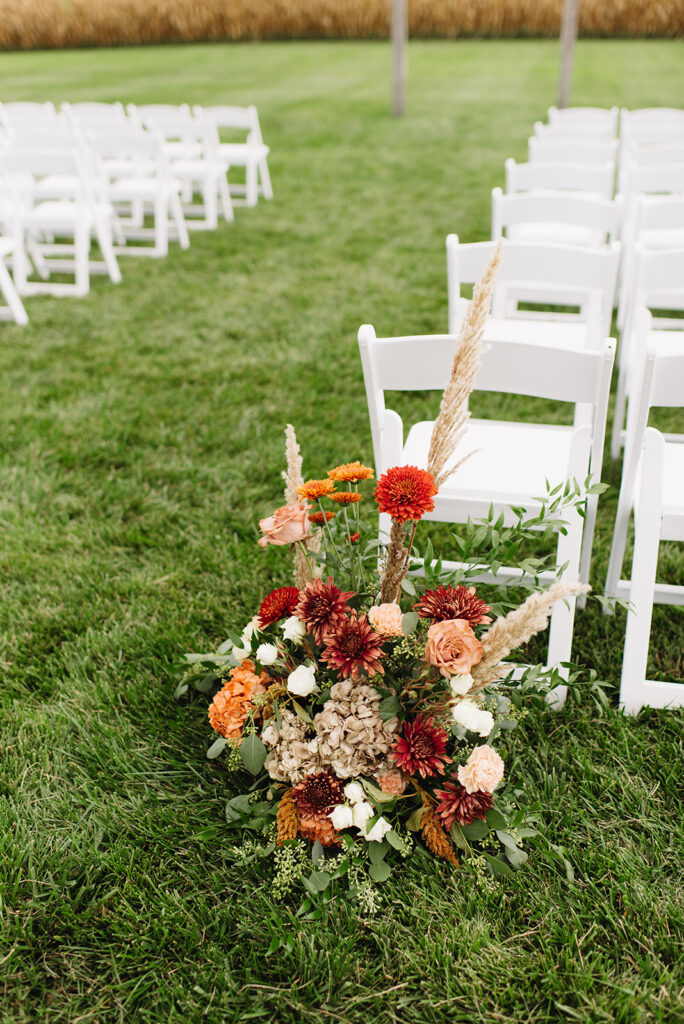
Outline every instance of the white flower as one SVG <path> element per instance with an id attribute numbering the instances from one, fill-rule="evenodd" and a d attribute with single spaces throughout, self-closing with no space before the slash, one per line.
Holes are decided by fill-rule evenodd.
<path id="1" fill-rule="evenodd" d="M 491 712 L 481 709 L 472 699 L 465 699 L 454 705 L 452 714 L 455 722 L 470 731 L 484 737 L 488 736 L 494 725 L 494 718 Z"/>
<path id="2" fill-rule="evenodd" d="M 295 616 L 290 616 L 283 625 L 283 633 L 284 639 L 298 644 L 306 634 L 306 627 L 303 621 Z"/>
<path id="3" fill-rule="evenodd" d="M 341 804 L 336 806 L 332 812 L 327 816 L 330 818 L 335 829 L 340 830 L 347 828 L 352 827 L 353 823 L 353 815 L 352 808 L 346 804 Z"/>
<path id="4" fill-rule="evenodd" d="M 234 647 L 232 653 L 238 664 L 248 658 L 251 654 L 251 648 L 249 647 L 242 648 Z"/>
<path id="5" fill-rule="evenodd" d="M 257 648 L 256 655 L 257 660 L 264 666 L 268 666 L 273 665 L 278 658 L 279 653 L 277 648 L 274 644 L 264 643 Z"/>
<path id="6" fill-rule="evenodd" d="M 241 636 L 241 640 L 245 649 L 247 649 L 248 653 L 251 651 L 251 641 L 253 636 L 257 629 L 258 623 L 258 617 L 254 616 L 245 627 Z"/>
<path id="7" fill-rule="evenodd" d="M 287 688 L 290 692 L 303 697 L 309 696 L 316 687 L 315 670 L 314 666 L 300 665 L 288 676 L 287 684 Z"/>
<path id="8" fill-rule="evenodd" d="M 449 683 L 451 691 L 454 696 L 463 696 L 472 688 L 474 680 L 471 674 L 458 674 L 450 678 Z"/>
<path id="9" fill-rule="evenodd" d="M 375 813 L 373 806 L 368 801 L 364 801 L 355 804 L 353 807 L 353 826 L 365 833 L 365 827 L 366 823 Z"/>
<path id="10" fill-rule="evenodd" d="M 384 817 L 380 817 L 369 831 L 366 830 L 366 824 L 362 827 L 361 832 L 368 842 L 375 841 L 380 842 L 386 833 L 391 830 L 392 826 L 390 824 Z"/>
<path id="11" fill-rule="evenodd" d="M 352 804 L 356 804 L 365 801 L 365 794 L 361 785 L 357 782 L 350 782 L 345 786 L 344 791 L 345 796 Z"/>

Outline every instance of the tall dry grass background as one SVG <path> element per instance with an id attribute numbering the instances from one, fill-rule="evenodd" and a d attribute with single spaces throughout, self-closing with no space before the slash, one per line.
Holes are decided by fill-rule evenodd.
<path id="1" fill-rule="evenodd" d="M 341 38 L 379 38 L 388 36 L 390 0 L 0 0 L 0 49 L 45 49 L 91 46 L 222 40 Z M 486 37 L 553 36 L 559 33 L 562 0 L 409 0 L 411 34 L 415 37 Z M 580 0 L 580 33 L 584 36 L 674 37 L 684 35 L 684 0 Z"/>

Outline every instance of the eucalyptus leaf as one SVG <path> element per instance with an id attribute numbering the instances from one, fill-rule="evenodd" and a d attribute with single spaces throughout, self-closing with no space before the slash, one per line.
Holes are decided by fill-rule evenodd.
<path id="1" fill-rule="evenodd" d="M 510 877 L 513 873 L 512 868 L 503 860 L 485 853 L 484 855 L 488 864 L 495 875 L 504 876 Z"/>
<path id="2" fill-rule="evenodd" d="M 373 784 L 363 778 L 361 782 L 365 791 L 374 803 L 388 803 L 396 800 L 394 795 L 385 793 Z"/>
<path id="3" fill-rule="evenodd" d="M 463 834 L 461 827 L 457 822 L 454 822 L 451 827 L 449 834 L 456 847 L 465 853 L 469 852 L 469 845 Z"/>
<path id="4" fill-rule="evenodd" d="M 369 858 L 372 864 L 376 864 L 384 859 L 389 850 L 389 845 L 384 840 L 379 843 L 374 841 L 368 843 L 368 850 Z"/>
<path id="5" fill-rule="evenodd" d="M 421 806 L 414 811 L 410 816 L 406 824 L 408 829 L 411 831 L 419 831 L 421 821 L 426 808 Z"/>
<path id="6" fill-rule="evenodd" d="M 313 724 L 313 720 L 306 710 L 297 702 L 293 700 L 292 703 L 297 716 L 307 724 Z"/>
<path id="7" fill-rule="evenodd" d="M 516 869 L 520 868 L 528 859 L 528 855 L 524 850 L 517 848 L 513 850 L 507 848 L 505 852 L 509 863 Z"/>
<path id="8" fill-rule="evenodd" d="M 257 775 L 263 766 L 267 755 L 267 748 L 256 734 L 245 736 L 240 746 L 240 754 L 245 768 L 253 775 Z"/>
<path id="9" fill-rule="evenodd" d="M 382 720 L 386 722 L 397 715 L 401 710 L 401 705 L 398 699 L 394 694 L 390 696 L 386 697 L 380 702 L 379 709 L 379 714 Z"/>
<path id="10" fill-rule="evenodd" d="M 391 876 L 391 867 L 383 860 L 375 863 L 372 863 L 369 869 L 369 875 L 372 880 L 379 883 L 386 881 Z"/>
<path id="11" fill-rule="evenodd" d="M 507 824 L 506 820 L 499 810 L 495 808 L 491 808 L 486 813 L 486 819 L 489 826 L 495 829 L 506 829 Z"/>
<path id="12" fill-rule="evenodd" d="M 189 682 L 185 681 L 181 681 L 178 685 L 175 690 L 175 699 L 179 699 L 186 694 L 189 688 Z"/>
<path id="13" fill-rule="evenodd" d="M 223 737 L 218 737 L 211 745 L 207 751 L 206 755 L 208 759 L 214 759 L 219 756 L 228 743 L 227 739 Z"/>
<path id="14" fill-rule="evenodd" d="M 489 829 L 487 822 L 481 819 L 476 819 L 472 824 L 462 827 L 463 833 L 468 840 L 473 841 L 483 838 L 488 833 Z"/>
<path id="15" fill-rule="evenodd" d="M 318 863 L 324 855 L 324 849 L 322 844 L 320 840 L 316 840 L 312 848 L 311 853 L 311 858 L 314 865 Z"/>
<path id="16" fill-rule="evenodd" d="M 419 618 L 418 614 L 412 611 L 404 614 L 402 618 L 402 628 L 404 635 L 409 635 L 414 632 L 417 626 Z"/>
<path id="17" fill-rule="evenodd" d="M 386 833 L 385 838 L 389 845 L 402 853 L 406 848 L 406 844 L 403 838 L 392 828 L 390 831 Z"/>
<path id="18" fill-rule="evenodd" d="M 519 848 L 511 835 L 504 831 L 496 829 L 496 834 L 501 843 L 510 850 L 516 850 Z"/>

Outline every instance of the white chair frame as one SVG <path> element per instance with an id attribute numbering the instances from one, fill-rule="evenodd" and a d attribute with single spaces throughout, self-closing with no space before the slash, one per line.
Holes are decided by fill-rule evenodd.
<path id="1" fill-rule="evenodd" d="M 513 240 L 525 241 L 554 242 L 595 247 L 619 241 L 622 218 L 622 198 L 605 199 L 560 192 L 540 191 L 505 195 L 499 187 L 492 189 L 492 238 L 498 239 L 505 235 Z"/>
<path id="2" fill-rule="evenodd" d="M 250 207 L 256 205 L 260 196 L 270 201 L 273 197 L 273 192 L 268 164 L 269 147 L 264 143 L 257 108 L 253 105 L 246 108 L 227 106 L 193 107 L 193 111 L 199 118 L 208 118 L 218 133 L 222 127 L 247 132 L 246 142 L 224 143 L 219 140 L 219 152 L 231 167 L 240 166 L 245 168 L 245 184 L 231 183 L 230 189 L 236 205 L 241 202 Z"/>
<path id="3" fill-rule="evenodd" d="M 577 163 L 555 163 L 539 162 L 518 163 L 510 157 L 505 162 L 505 194 L 512 194 L 530 191 L 566 191 L 572 193 L 584 193 L 600 198 L 611 199 L 613 195 L 614 166 L 610 161 L 603 165 L 585 165 Z"/>
<path id="4" fill-rule="evenodd" d="M 592 141 L 583 141 L 575 138 L 571 139 L 547 138 L 542 139 L 532 136 L 528 141 L 529 161 L 560 162 L 564 163 L 573 162 L 584 164 L 603 165 L 607 163 L 616 163 L 618 154 L 618 140 Z"/>

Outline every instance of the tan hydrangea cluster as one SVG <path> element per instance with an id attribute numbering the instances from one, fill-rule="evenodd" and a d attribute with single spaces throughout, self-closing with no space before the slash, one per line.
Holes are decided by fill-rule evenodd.
<path id="1" fill-rule="evenodd" d="M 386 766 L 398 725 L 396 717 L 384 723 L 379 714 L 381 697 L 374 687 L 350 680 L 345 680 L 334 685 L 322 711 L 315 716 L 313 730 L 288 710 L 280 711 L 281 729 L 277 729 L 274 720 L 265 728 L 261 738 L 270 750 L 264 766 L 272 779 L 293 784 L 300 782 L 307 774 L 329 768 L 341 779 L 373 774 L 381 765 Z"/>

